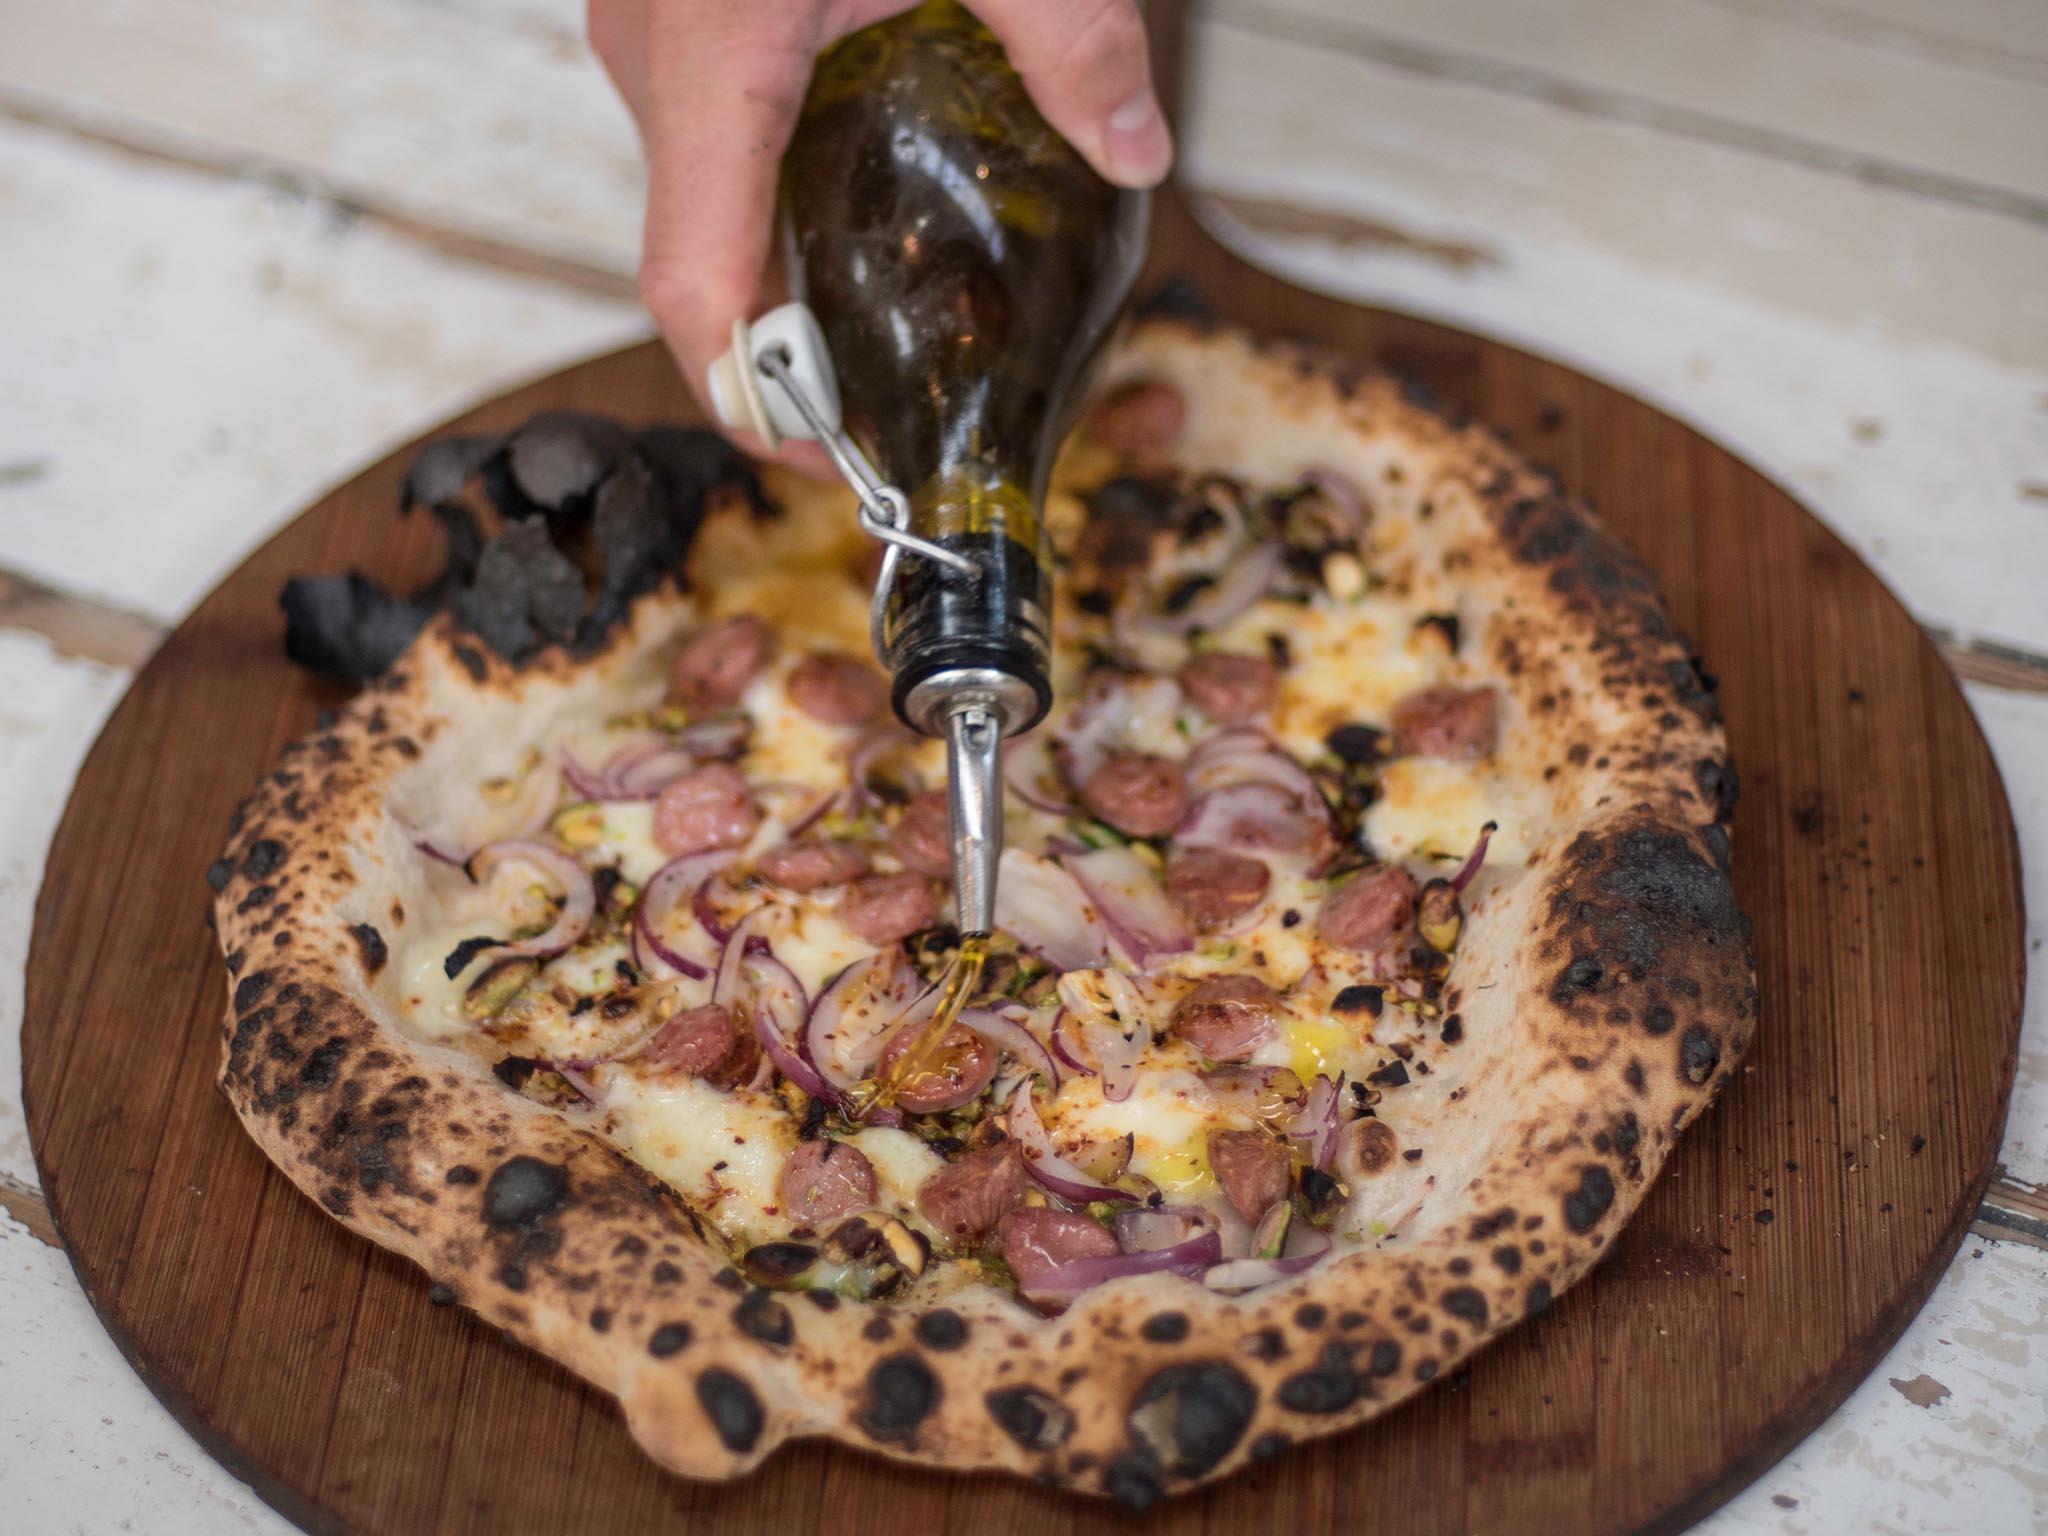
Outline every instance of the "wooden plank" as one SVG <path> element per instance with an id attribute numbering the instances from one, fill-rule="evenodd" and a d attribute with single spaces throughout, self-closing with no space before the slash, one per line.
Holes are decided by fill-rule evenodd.
<path id="1" fill-rule="evenodd" d="M 76 657 L 128 670 L 141 665 L 166 632 L 158 621 L 117 606 L 75 596 L 26 575 L 0 568 L 0 628 L 24 631 L 44 637 L 59 655 Z"/>
<path id="2" fill-rule="evenodd" d="M 1505 7 L 1477 0 L 1223 0 L 1216 13 L 1230 21 L 1313 46 L 1348 48 L 1393 67 L 1546 101 L 1569 111 L 1637 123 L 1665 132 L 2038 222 L 2048 220 L 2048 161 L 2038 153 L 2039 135 L 2017 127 L 2048 124 L 2048 80 L 1980 66 L 1977 59 L 1907 51 L 1803 24 L 1767 8 L 1732 8 L 1679 0 L 1551 0 Z M 2048 24 L 2036 6 L 2028 52 L 2048 51 Z"/>
<path id="3" fill-rule="evenodd" d="M 0 268 L 41 275 L 0 292 L 9 366 L 0 372 L 0 418 L 8 422 L 5 463 L 39 466 L 0 484 L 9 570 L 162 622 L 181 613 L 307 491 L 346 472 L 373 446 L 414 430 L 504 379 L 643 332 L 637 305 L 567 291 L 552 280 L 483 269 L 360 220 L 333 202 L 134 157 L 54 130 L 0 122 Z M 141 230 L 174 235 L 137 244 Z"/>
<path id="4" fill-rule="evenodd" d="M 1184 149 L 1190 176 L 1207 190 L 1395 230 L 1376 241 L 1249 227 L 1207 201 L 1203 215 L 1236 250 L 1317 290 L 1439 317 L 1589 368 L 1713 430 L 1752 463 L 1812 501 L 1923 615 L 1952 629 L 1965 647 L 1978 638 L 2048 655 L 2048 607 L 2011 571 L 2048 565 L 2048 525 L 2028 487 L 2038 479 L 2047 384 L 2027 337 L 2048 333 L 2048 290 L 2030 276 L 2048 267 L 2048 233 L 1931 205 L 1902 222 L 1897 202 L 1810 171 L 1660 139 L 1644 129 L 1565 116 L 1539 103 L 1426 81 L 1370 63 L 1213 23 L 1194 28 L 1210 109 L 1191 123 Z M 2002 273 L 1996 287 L 1970 296 L 1943 274 L 1963 269 Z M 1425 253 L 1446 248 L 1482 251 L 1488 259 L 1448 264 Z"/>
<path id="5" fill-rule="evenodd" d="M 140 7 L 120 0 L 81 0 L 75 5 L 30 8 L 10 20 L 7 50 L 0 58 L 0 102 L 62 113 L 85 125 L 148 126 L 166 146 L 214 160 L 235 159 L 250 172 L 298 169 L 338 194 L 552 256 L 631 270 L 643 173 L 632 128 L 582 43 L 581 7 L 568 0 L 511 8 L 426 5 L 407 0 L 310 0 L 281 9 L 255 0 L 169 0 Z"/>

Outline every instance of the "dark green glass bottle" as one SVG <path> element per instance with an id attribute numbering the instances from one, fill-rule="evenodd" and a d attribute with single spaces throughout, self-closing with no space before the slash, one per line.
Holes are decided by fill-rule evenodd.
<path id="1" fill-rule="evenodd" d="M 1047 477 L 1090 365 L 1142 264 L 1148 195 L 1107 184 L 1040 116 L 995 37 L 953 0 L 936 0 L 844 39 L 820 59 L 782 173 L 782 215 L 791 288 L 817 315 L 833 354 L 848 423 L 911 502 L 911 531 L 972 557 L 978 573 L 968 577 L 923 559 L 905 558 L 893 588 L 884 633 L 897 710 L 913 726 L 936 733 L 951 680 L 993 672 L 1013 681 L 1004 710 L 1007 734 L 1034 724 L 1048 706 L 1049 553 L 1039 513 Z"/>

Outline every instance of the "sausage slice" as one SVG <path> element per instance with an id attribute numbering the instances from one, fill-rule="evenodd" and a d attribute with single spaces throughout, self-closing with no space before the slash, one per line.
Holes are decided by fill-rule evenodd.
<path id="1" fill-rule="evenodd" d="M 1474 759 L 1492 753 L 1496 742 L 1498 691 L 1491 686 L 1466 689 L 1437 686 L 1409 694 L 1394 703 L 1391 720 L 1398 754 L 1452 759 Z"/>
<path id="2" fill-rule="evenodd" d="M 1273 1035 L 1283 1011 L 1279 998 L 1266 983 L 1252 975 L 1218 975 L 1202 982 L 1183 998 L 1172 1014 L 1172 1029 L 1212 1061 L 1245 1062 Z"/>
<path id="3" fill-rule="evenodd" d="M 872 1206 L 877 1193 L 876 1173 L 866 1156 L 852 1145 L 822 1138 L 798 1144 L 787 1159 L 777 1185 L 783 1212 L 795 1226 L 818 1227 L 832 1218 Z"/>
<path id="4" fill-rule="evenodd" d="M 993 1232 L 1005 1214 L 1021 1199 L 1030 1180 L 1015 1142 L 968 1152 L 955 1162 L 928 1175 L 916 1191 L 919 1208 L 937 1230 L 965 1244 L 981 1240 Z"/>
<path id="5" fill-rule="evenodd" d="M 1358 952 L 1372 952 L 1383 948 L 1413 923 L 1419 890 L 1415 880 L 1403 867 L 1383 865 L 1365 868 L 1327 896 L 1318 919 L 1318 933 L 1328 943 Z"/>
<path id="6" fill-rule="evenodd" d="M 1248 1222 L 1257 1222 L 1273 1205 L 1288 1198 L 1291 1187 L 1291 1165 L 1287 1149 L 1273 1137 L 1257 1131 L 1220 1130 L 1210 1132 L 1207 1142 L 1210 1165 L 1226 1198 L 1238 1215 Z"/>

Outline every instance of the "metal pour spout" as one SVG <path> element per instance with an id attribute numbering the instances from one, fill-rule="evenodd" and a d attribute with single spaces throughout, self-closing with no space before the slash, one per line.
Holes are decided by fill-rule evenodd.
<path id="1" fill-rule="evenodd" d="M 966 694 L 953 703 L 945 718 L 948 765 L 948 802 L 957 927 L 963 935 L 993 932 L 998 863 L 1004 843 L 1000 755 L 1003 725 L 1001 710 L 986 695 Z"/>

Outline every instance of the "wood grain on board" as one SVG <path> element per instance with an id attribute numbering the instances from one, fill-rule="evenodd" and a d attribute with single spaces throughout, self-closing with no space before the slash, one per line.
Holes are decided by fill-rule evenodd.
<path id="1" fill-rule="evenodd" d="M 1846 1394 L 1918 1307 L 1957 1245 L 1991 1176 L 2017 1040 L 2023 964 L 2015 845 L 1997 773 L 1954 680 L 1909 616 L 1840 542 L 1768 481 L 1667 416 L 1579 375 L 1479 338 L 1310 296 L 1227 257 L 1169 196 L 1158 206 L 1151 280 L 1186 277 L 1226 319 L 1371 357 L 1410 374 L 1558 471 L 1645 555 L 1720 685 L 1744 794 L 1735 830 L 1737 897 L 1755 920 L 1764 1016 L 1747 1068 L 1692 1130 L 1606 1264 L 1553 1308 L 1419 1401 L 1358 1432 L 1309 1445 L 1150 1516 L 1153 1530 L 1386 1532 L 1619 1532 L 1682 1526 L 1769 1465 Z M 400 584 L 428 573 L 437 553 L 429 526 L 393 516 L 406 449 L 320 501 L 215 590 L 146 665 L 87 761 L 51 852 L 31 949 L 24 1045 L 30 1127 L 46 1194 L 88 1293 L 140 1372 L 202 1441 L 285 1513 L 317 1531 L 877 1530 L 1106 1531 L 1129 1524 L 1121 1512 L 1006 1480 L 919 1473 L 831 1446 L 794 1446 L 736 1485 L 693 1485 L 663 1474 L 636 1451 L 608 1399 L 459 1311 L 431 1306 L 420 1274 L 341 1229 L 269 1167 L 212 1087 L 226 980 L 207 924 L 204 876 L 235 800 L 336 695 L 284 664 L 276 592 L 290 573 L 357 566 Z M 665 355 L 646 345 L 571 369 L 487 404 L 448 429 L 501 428 L 540 408 L 592 408 L 646 421 L 693 414 Z"/>

